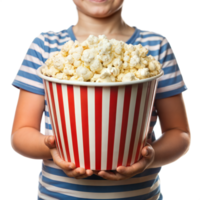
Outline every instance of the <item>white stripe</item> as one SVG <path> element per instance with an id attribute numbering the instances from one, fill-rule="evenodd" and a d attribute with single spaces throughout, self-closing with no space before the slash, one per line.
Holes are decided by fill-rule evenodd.
<path id="1" fill-rule="evenodd" d="M 123 114 L 124 99 L 125 91 L 125 87 L 118 87 L 117 105 L 116 119 L 115 128 L 114 142 L 113 157 L 112 169 L 116 169 L 117 167 L 118 162 L 119 148 L 120 148 L 121 130 Z"/>
<path id="2" fill-rule="evenodd" d="M 141 100 L 140 105 L 138 120 L 136 132 L 135 139 L 134 143 L 133 154 L 131 162 L 131 166 L 133 164 L 136 156 L 139 140 L 142 127 L 143 115 L 145 103 L 145 99 L 147 90 L 147 83 L 143 83 L 142 92 Z"/>
<path id="3" fill-rule="evenodd" d="M 156 51 L 160 48 L 160 44 L 156 44 L 158 45 L 151 46 L 147 45 L 143 45 L 143 47 L 147 48 L 149 52 L 150 51 Z M 137 38 L 137 42 L 141 42 L 142 44 L 143 41 L 140 37 L 138 40 Z M 157 60 L 158 60 L 158 56 L 160 55 L 155 55 L 157 56 L 152 56 Z"/>
<path id="4" fill-rule="evenodd" d="M 41 48 L 38 44 L 32 43 L 30 47 L 30 49 L 31 49 L 40 53 L 41 53 L 41 54 L 45 60 L 46 59 L 49 57 L 49 53 L 44 51 L 45 50 Z"/>
<path id="5" fill-rule="evenodd" d="M 46 41 L 45 40 L 44 45 L 47 46 L 52 49 L 55 48 L 59 49 L 57 50 L 60 51 L 61 50 L 64 44 L 62 45 L 57 44 L 59 43 L 50 44 L 50 43 Z M 68 40 L 65 41 L 68 42 Z M 59 42 L 60 42 L 60 41 L 59 40 Z"/>
<path id="6" fill-rule="evenodd" d="M 161 41 L 164 39 L 162 37 L 156 36 L 148 36 L 150 37 L 142 38 L 142 42 L 156 41 Z M 153 34 L 155 33 L 151 33 L 149 34 Z M 144 35 L 144 34 L 143 33 L 143 35 Z"/>
<path id="7" fill-rule="evenodd" d="M 90 156 L 90 167 L 91 169 L 95 169 L 95 104 L 94 99 L 95 101 L 94 87 L 88 87 L 88 112 L 89 134 L 89 140 Z"/>
<path id="8" fill-rule="evenodd" d="M 42 192 L 38 191 L 38 197 L 39 197 L 45 200 L 59 200 L 55 198 L 53 198 L 51 197 L 41 193 Z"/>
<path id="9" fill-rule="evenodd" d="M 143 30 L 139 33 L 142 35 L 147 35 L 154 34 L 158 35 L 157 37 L 159 37 L 159 35 L 157 34 L 160 34 L 161 35 L 160 37 L 162 38 L 161 36 L 166 37 L 165 36 L 163 33 L 159 33 L 156 31 L 150 30 L 146 29 L 148 30 L 144 29 L 140 29 Z"/>
<path id="10" fill-rule="evenodd" d="M 58 45 L 58 43 L 50 44 L 50 43 L 46 41 L 45 40 L 44 45 L 49 47 L 50 49 L 57 48 L 58 50 L 59 51 L 60 51 L 63 45 Z"/>
<path id="11" fill-rule="evenodd" d="M 161 46 L 162 46 L 168 43 L 168 41 L 162 38 L 162 40 L 163 40 L 161 44 L 153 45 L 154 46 L 145 45 L 141 45 L 146 48 L 150 51 L 155 51 L 161 48 Z M 154 39 L 151 39 L 152 37 L 148 38 L 138 38 L 137 37 L 136 42 L 141 42 L 142 43 L 150 41 L 154 41 Z M 158 39 L 157 41 L 159 41 Z"/>
<path id="12" fill-rule="evenodd" d="M 146 200 L 158 200 L 160 196 L 160 193 L 158 193 L 158 194 Z"/>
<path id="13" fill-rule="evenodd" d="M 31 80 L 27 78 L 25 78 L 21 76 L 17 75 L 15 79 L 16 80 L 26 84 L 30 85 L 31 88 L 33 86 L 41 89 L 45 89 L 44 88 L 43 84 L 33 80 Z"/>
<path id="14" fill-rule="evenodd" d="M 49 173 L 43 170 L 42 173 L 42 175 L 49 179 L 56 181 L 72 184 L 86 186 L 118 186 L 135 184 L 142 183 L 156 179 L 156 178 L 158 174 L 154 174 L 142 177 L 132 178 L 124 180 L 119 181 L 115 181 L 99 180 L 80 179 L 77 180 L 77 179 L 69 177 L 65 177 L 52 174 Z"/>
<path id="15" fill-rule="evenodd" d="M 72 164 L 73 163 L 75 163 L 73 148 L 72 139 L 71 127 L 69 113 L 69 106 L 68 97 L 67 86 L 63 84 L 62 86 L 63 100 L 64 107 L 65 119 L 66 122 L 67 136 L 69 148 L 69 151 Z"/>
<path id="16" fill-rule="evenodd" d="M 44 41 L 44 36 L 40 34 L 37 38 L 42 39 L 40 40 Z"/>
<path id="17" fill-rule="evenodd" d="M 66 41 L 70 40 L 70 37 L 65 37 L 64 39 L 60 39 L 58 36 L 54 35 L 55 36 L 50 36 L 46 34 L 45 33 L 44 37 L 49 39 L 50 40 L 56 40 L 60 43 L 62 43 Z M 67 34 L 66 36 L 68 36 Z"/>
<path id="18" fill-rule="evenodd" d="M 60 43 L 65 42 L 65 43 L 71 39 L 70 37 L 67 37 L 68 35 L 68 33 L 60 34 L 58 35 L 65 36 L 66 34 L 66 37 L 67 38 L 61 39 L 57 36 L 53 35 L 55 36 L 50 36 L 46 33 L 55 34 L 57 33 L 55 32 L 51 32 L 53 31 L 44 32 L 43 30 L 44 35 L 40 34 L 42 33 L 37 33 L 39 34 L 35 37 L 37 37 L 43 41 L 45 45 L 51 48 L 53 48 L 58 47 L 56 48 L 61 49 L 62 47 L 62 45 L 58 45 L 58 41 Z M 49 40 L 57 40 L 57 43 L 53 44 L 53 45 L 45 41 L 47 40 L 43 39 L 45 38 Z"/>
<path id="19" fill-rule="evenodd" d="M 59 35 L 63 37 L 66 36 L 68 36 L 68 32 L 63 33 L 62 31 L 58 32 L 49 31 L 46 33 L 52 34 Z"/>
<path id="20" fill-rule="evenodd" d="M 42 61 L 35 57 L 27 54 L 24 59 L 28 61 L 32 62 L 39 65 L 43 65 L 44 63 Z"/>
<path id="21" fill-rule="evenodd" d="M 43 163 L 44 165 L 52 168 L 61 169 L 61 168 L 52 161 L 47 159 L 43 159 Z"/>
<path id="22" fill-rule="evenodd" d="M 90 199 L 100 199 L 98 198 L 105 199 L 115 199 L 132 197 L 136 197 L 142 195 L 147 194 L 155 190 L 159 185 L 159 178 L 158 181 L 151 187 L 150 187 L 142 189 L 130 191 L 120 192 L 100 193 L 92 192 L 88 192 L 76 191 L 68 189 L 59 188 L 48 184 L 43 182 L 40 176 L 40 184 L 44 187 L 50 191 L 54 192 L 58 192 L 64 195 L 76 197 Z"/>
<path id="23" fill-rule="evenodd" d="M 165 51 L 159 55 L 159 60 L 163 59 L 164 57 L 168 55 L 173 54 L 173 52 L 171 48 L 169 49 L 166 51 Z"/>
<path id="24" fill-rule="evenodd" d="M 179 71 L 175 71 L 177 72 L 170 73 L 162 76 L 159 80 L 159 81 L 166 80 L 171 78 L 175 78 L 177 76 L 181 75 L 181 72 Z"/>
<path id="25" fill-rule="evenodd" d="M 167 61 L 162 64 L 162 68 L 170 67 L 176 65 L 177 65 L 177 63 L 176 59 L 172 59 L 174 60 Z"/>
<path id="26" fill-rule="evenodd" d="M 36 70 L 36 69 L 29 67 L 25 65 L 19 65 L 18 70 L 20 70 L 28 73 L 31 74 L 37 75 Z"/>
<path id="27" fill-rule="evenodd" d="M 169 86 L 168 86 L 160 88 L 157 89 L 157 93 L 161 93 L 175 90 L 180 88 L 184 86 L 185 85 L 183 81 L 180 82 Z"/>
<path id="28" fill-rule="evenodd" d="M 81 108 L 80 95 L 80 86 L 73 86 L 74 92 L 74 96 L 75 112 L 76 128 L 77 137 L 78 147 L 79 157 L 80 167 L 81 167 L 85 168 L 84 155 L 83 150 L 84 152 L 83 145 L 83 141 L 82 124 Z"/>
<path id="29" fill-rule="evenodd" d="M 110 87 L 103 87 L 102 94 L 102 145 L 101 149 L 102 153 L 101 162 L 101 168 L 102 170 L 106 170 L 107 168 L 107 158 L 108 140 L 108 134 L 109 116 L 110 98 Z"/>
<path id="30" fill-rule="evenodd" d="M 33 49 L 35 51 L 39 52 L 42 56 L 44 59 L 48 59 L 50 56 L 53 56 L 51 55 L 55 52 L 47 52 L 43 50 L 45 49 L 43 49 L 39 46 L 37 46 L 39 45 L 35 43 L 31 43 L 29 47 L 29 49 Z M 43 36 L 41 35 L 39 36 L 42 36 L 37 38 L 39 38 L 44 42 Z"/>
<path id="31" fill-rule="evenodd" d="M 131 139 L 132 130 L 133 126 L 133 121 L 135 109 L 136 100 L 136 96 L 138 88 L 137 85 L 133 85 L 131 90 L 131 94 L 129 110 L 128 120 L 127 129 L 126 137 L 125 142 L 125 146 L 123 160 L 123 166 L 126 166 L 128 159 L 129 150 Z"/>

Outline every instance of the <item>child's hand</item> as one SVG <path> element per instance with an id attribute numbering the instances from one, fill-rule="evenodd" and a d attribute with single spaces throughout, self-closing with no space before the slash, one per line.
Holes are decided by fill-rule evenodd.
<path id="1" fill-rule="evenodd" d="M 60 167 L 65 173 L 67 176 L 76 178 L 77 179 L 85 178 L 92 175 L 93 174 L 92 170 L 87 170 L 83 168 L 76 168 L 75 164 L 70 162 L 63 161 L 60 157 L 55 145 L 55 137 L 53 136 L 46 136 L 44 140 L 45 145 L 50 149 L 50 152 L 52 156 L 54 163 Z"/>
<path id="2" fill-rule="evenodd" d="M 95 174 L 102 177 L 103 178 L 109 180 L 122 180 L 130 178 L 140 173 L 141 173 L 151 165 L 154 160 L 155 152 L 152 146 L 148 144 L 141 150 L 143 151 L 141 151 L 143 158 L 131 166 L 128 167 L 120 166 L 115 170 L 117 171 L 109 171 L 111 172 L 105 171 L 94 171 Z"/>

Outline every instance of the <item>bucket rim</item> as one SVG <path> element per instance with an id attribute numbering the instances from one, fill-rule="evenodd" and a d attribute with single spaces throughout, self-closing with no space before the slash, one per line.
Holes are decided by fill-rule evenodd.
<path id="1" fill-rule="evenodd" d="M 56 78 L 46 76 L 41 73 L 42 68 L 46 67 L 45 66 L 45 65 L 38 67 L 36 74 L 37 73 L 38 76 L 44 80 L 51 82 L 62 84 L 70 85 L 83 86 L 92 86 L 99 87 L 106 86 L 104 87 L 115 86 L 120 86 L 131 85 L 143 83 L 147 82 L 152 81 L 159 78 L 164 74 L 163 70 L 161 70 L 159 74 L 155 76 L 148 78 L 140 80 L 125 82 L 108 82 L 104 83 L 88 82 L 77 81 L 65 80 L 60 80 Z"/>

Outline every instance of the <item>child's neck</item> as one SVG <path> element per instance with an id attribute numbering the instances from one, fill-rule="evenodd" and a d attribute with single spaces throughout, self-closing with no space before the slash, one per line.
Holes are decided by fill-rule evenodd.
<path id="1" fill-rule="evenodd" d="M 127 25 L 123 20 L 121 16 L 121 9 L 117 11 L 117 12 L 110 16 L 105 18 L 94 18 L 83 13 L 79 11 L 78 10 L 78 15 L 79 17 L 78 22 L 73 28 L 74 33 L 78 41 L 82 42 L 83 41 L 90 35 L 97 35 L 95 36 L 102 35 L 106 35 L 108 39 L 114 38 L 120 40 L 127 41 L 131 36 L 134 32 L 134 29 Z"/>

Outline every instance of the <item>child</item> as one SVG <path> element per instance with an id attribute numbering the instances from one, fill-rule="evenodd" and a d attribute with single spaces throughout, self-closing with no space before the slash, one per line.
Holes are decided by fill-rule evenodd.
<path id="1" fill-rule="evenodd" d="M 43 159 L 43 167 L 40 178 L 38 199 L 75 199 L 79 200 L 84 199 L 104 199 L 159 200 L 163 199 L 161 194 L 158 174 L 160 170 L 161 166 L 173 162 L 187 152 L 190 142 L 190 133 L 183 101 L 181 94 L 186 88 L 171 48 L 166 38 L 154 33 L 140 30 L 135 27 L 128 26 L 123 20 L 121 15 L 123 0 L 73 0 L 77 8 L 79 18 L 77 24 L 69 28 L 58 33 L 49 32 L 43 33 L 34 40 L 13 83 L 14 86 L 20 88 L 20 93 L 13 126 L 12 135 L 12 146 L 16 151 L 25 156 L 32 158 Z M 46 61 L 52 52 L 60 50 L 63 44 L 69 40 L 77 40 L 80 42 L 84 41 L 90 34 L 95 35 L 106 35 L 108 39 L 114 38 L 133 45 L 140 44 L 149 49 L 149 53 L 161 62 L 164 74 L 159 81 L 157 90 L 155 103 L 148 135 L 148 143 L 142 150 L 142 159 L 133 165 L 128 167 L 120 166 L 114 172 L 86 170 L 82 168 L 76 168 L 75 164 L 63 161 L 59 156 L 55 146 L 54 136 L 50 136 L 52 132 L 42 81 L 36 74 L 36 69 Z M 157 140 L 155 140 L 153 129 L 158 115 L 163 135 Z M 44 136 L 39 131 L 41 118 L 45 109 L 46 131 Z"/>

